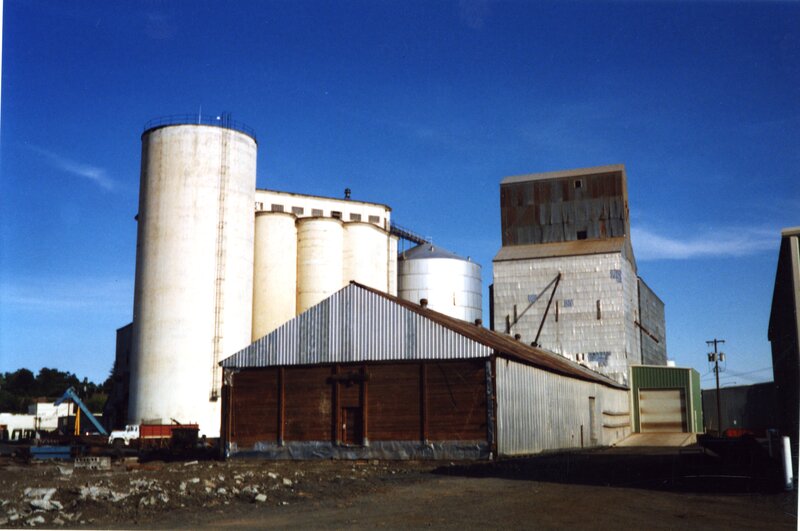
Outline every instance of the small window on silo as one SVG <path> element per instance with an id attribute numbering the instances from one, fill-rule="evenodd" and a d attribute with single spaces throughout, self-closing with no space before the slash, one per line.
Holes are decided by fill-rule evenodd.
<path id="1" fill-rule="evenodd" d="M 360 222 L 361 220 L 361 214 L 353 213 L 351 213 L 350 216 L 350 220 Z"/>
<path id="2" fill-rule="evenodd" d="M 292 213 L 296 215 L 303 215 L 304 211 L 304 208 L 302 207 L 293 206 L 292 209 Z"/>
<path id="3" fill-rule="evenodd" d="M 341 219 L 342 217 L 342 212 L 338 211 L 331 211 L 331 217 L 338 219 Z"/>
<path id="4" fill-rule="evenodd" d="M 368 217 L 370 223 L 373 223 L 380 224 L 380 217 L 375 215 L 370 215 L 369 218 Z"/>
<path id="5" fill-rule="evenodd" d="M 282 205 L 276 204 L 272 204 L 271 207 L 271 211 L 274 212 L 284 212 L 284 206 Z"/>
<path id="6" fill-rule="evenodd" d="M 312 209 L 312 216 L 316 217 L 320 217 L 323 216 L 323 211 L 320 209 Z"/>
<path id="7" fill-rule="evenodd" d="M 574 182 L 574 187 L 575 189 L 579 189 L 583 187 L 583 183 L 581 179 L 576 179 Z"/>

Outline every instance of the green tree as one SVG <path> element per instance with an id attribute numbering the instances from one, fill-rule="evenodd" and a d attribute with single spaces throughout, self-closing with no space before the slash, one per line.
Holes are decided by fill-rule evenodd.
<path id="1" fill-rule="evenodd" d="M 12 373 L 6 373 L 5 379 L 6 383 L 5 390 L 17 396 L 32 396 L 36 391 L 36 380 L 33 374 L 29 369 L 22 368 Z"/>

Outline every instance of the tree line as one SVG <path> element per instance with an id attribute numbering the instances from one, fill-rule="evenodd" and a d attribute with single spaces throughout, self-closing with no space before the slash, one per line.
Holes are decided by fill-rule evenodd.
<path id="1" fill-rule="evenodd" d="M 41 368 L 35 376 L 31 370 L 25 368 L 21 368 L 13 372 L 0 373 L 0 412 L 15 413 L 27 413 L 28 406 L 42 399 L 49 401 L 54 401 L 61 397 L 67 388 L 73 387 L 79 396 L 93 412 L 101 412 L 112 385 L 111 375 L 101 384 L 97 384 L 85 378 L 81 380 L 73 373 L 61 371 L 53 368 Z"/>

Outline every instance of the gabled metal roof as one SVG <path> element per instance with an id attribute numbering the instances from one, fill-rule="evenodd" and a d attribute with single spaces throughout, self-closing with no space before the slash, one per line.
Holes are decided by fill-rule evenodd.
<path id="1" fill-rule="evenodd" d="M 351 284 L 220 363 L 224 368 L 266 367 L 270 366 L 436 359 L 486 358 L 495 355 L 521 362 L 551 372 L 620 389 L 627 388 L 605 376 L 554 353 L 525 344 L 507 335 L 488 330 L 482 326 L 460 320 L 359 284 L 351 281 Z"/>

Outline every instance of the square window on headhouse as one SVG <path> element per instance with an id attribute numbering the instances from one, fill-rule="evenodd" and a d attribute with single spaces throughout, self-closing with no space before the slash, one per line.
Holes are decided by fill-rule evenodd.
<path id="1" fill-rule="evenodd" d="M 302 215 L 304 212 L 304 208 L 302 207 L 293 206 L 292 209 L 292 213 L 296 215 Z"/>
<path id="2" fill-rule="evenodd" d="M 375 215 L 370 215 L 369 218 L 368 217 L 370 223 L 373 223 L 380 224 L 380 217 Z"/>
<path id="3" fill-rule="evenodd" d="M 274 212 L 284 212 L 284 208 L 283 205 L 276 204 L 272 204 L 271 207 L 271 211 Z"/>
<path id="4" fill-rule="evenodd" d="M 320 217 L 323 216 L 323 211 L 320 209 L 312 209 L 312 216 L 316 217 Z"/>
<path id="5" fill-rule="evenodd" d="M 361 220 L 361 214 L 353 213 L 351 213 L 350 216 L 350 220 L 353 221 L 360 222 Z"/>
<path id="6" fill-rule="evenodd" d="M 341 219 L 342 217 L 342 212 L 338 211 L 331 211 L 331 217 L 338 219 Z"/>

